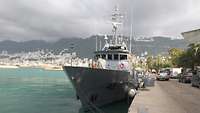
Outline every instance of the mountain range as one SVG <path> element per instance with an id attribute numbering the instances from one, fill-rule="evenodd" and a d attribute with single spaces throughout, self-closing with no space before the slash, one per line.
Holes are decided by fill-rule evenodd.
<path id="1" fill-rule="evenodd" d="M 87 57 L 91 58 L 93 55 L 93 53 L 96 49 L 96 40 L 97 42 L 97 47 L 99 48 L 101 42 L 101 46 L 102 48 L 105 43 L 105 41 L 103 36 L 91 36 L 91 37 L 83 39 L 84 38 L 69 38 L 61 39 L 57 41 L 53 42 L 50 42 L 42 40 L 33 40 L 21 42 L 18 42 L 9 40 L 1 41 L 0 44 L 0 52 L 3 51 L 9 51 L 7 52 L 11 54 L 14 53 L 18 53 L 23 51 L 26 52 L 39 50 L 44 49 L 52 50 L 54 53 L 58 53 L 62 50 L 64 49 L 68 49 L 69 50 L 68 52 L 74 51 L 81 57 Z M 146 52 L 150 55 L 167 54 L 168 50 L 171 48 L 181 48 L 185 49 L 186 48 L 188 43 L 185 40 L 181 39 L 176 39 L 172 40 L 171 38 L 161 37 L 152 37 L 153 41 L 138 41 L 132 40 L 132 52 L 137 55 L 141 55 L 142 53 Z M 130 44 L 129 43 L 128 40 L 126 43 Z M 129 38 L 125 38 L 126 40 Z"/>

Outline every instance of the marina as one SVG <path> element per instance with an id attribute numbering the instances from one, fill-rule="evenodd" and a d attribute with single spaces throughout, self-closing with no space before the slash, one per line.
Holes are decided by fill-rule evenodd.
<path id="1" fill-rule="evenodd" d="M 200 37 L 199 20 L 200 2 L 183 0 L 180 5 L 180 0 L 168 1 L 122 0 L 103 0 L 97 1 L 81 0 L 47 0 L 39 1 L 29 0 L 28 2 L 24 0 L 10 1 L 0 0 L 0 113 L 200 113 Z"/>

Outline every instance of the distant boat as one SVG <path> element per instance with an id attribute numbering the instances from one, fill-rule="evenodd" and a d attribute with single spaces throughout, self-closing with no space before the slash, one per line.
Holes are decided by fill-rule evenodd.
<path id="1" fill-rule="evenodd" d="M 127 48 L 126 44 L 124 42 L 120 41 L 117 34 L 118 26 L 123 23 L 120 23 L 119 20 L 122 16 L 119 12 L 118 14 L 118 10 L 116 7 L 112 16 L 113 36 L 109 43 L 108 40 L 107 36 L 105 36 L 105 40 L 106 42 L 104 46 L 100 51 L 96 51 L 94 52 L 95 56 L 94 60 L 92 62 L 89 67 L 79 67 L 67 66 L 63 66 L 63 68 L 73 85 L 76 91 L 76 95 L 78 100 L 79 98 L 81 102 L 84 109 L 89 110 L 97 109 L 98 111 L 98 107 L 102 107 L 102 106 L 121 101 L 127 101 L 127 110 L 132 100 L 136 93 L 135 90 L 137 86 L 135 84 L 133 74 L 133 69 L 132 56 L 133 56 Z"/>
<path id="2" fill-rule="evenodd" d="M 0 68 L 7 68 L 10 69 L 8 68 L 13 69 L 20 68 L 18 66 L 8 65 L 0 65 Z"/>

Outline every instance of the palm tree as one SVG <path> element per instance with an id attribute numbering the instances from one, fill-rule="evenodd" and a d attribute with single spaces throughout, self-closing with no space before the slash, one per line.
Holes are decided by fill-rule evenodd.
<path id="1" fill-rule="evenodd" d="M 191 43 L 193 44 L 189 44 L 189 46 L 187 47 L 189 47 L 187 51 L 188 51 L 188 52 L 191 56 L 192 59 L 191 59 L 193 62 L 193 66 L 200 65 L 200 43 Z"/>

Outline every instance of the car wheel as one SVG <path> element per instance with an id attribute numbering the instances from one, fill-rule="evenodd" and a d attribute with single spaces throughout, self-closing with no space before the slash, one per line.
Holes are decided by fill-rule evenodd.
<path id="1" fill-rule="evenodd" d="M 186 83 L 186 81 L 187 80 L 183 79 L 183 83 Z"/>
<path id="2" fill-rule="evenodd" d="M 196 86 L 192 83 L 191 86 L 194 87 Z"/>

